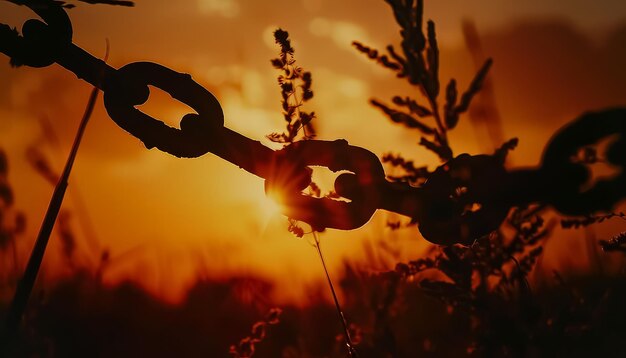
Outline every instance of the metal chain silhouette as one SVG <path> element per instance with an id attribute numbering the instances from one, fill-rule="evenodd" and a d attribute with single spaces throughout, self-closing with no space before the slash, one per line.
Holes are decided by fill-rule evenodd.
<path id="1" fill-rule="evenodd" d="M 378 208 L 406 215 L 416 221 L 424 238 L 438 244 L 468 243 L 496 229 L 502 223 L 511 207 L 535 203 L 549 204 L 565 215 L 587 215 L 597 211 L 610 211 L 626 194 L 626 109 L 613 109 L 584 115 L 563 128 L 552 139 L 545 149 L 541 165 L 533 169 L 506 170 L 502 155 L 460 155 L 436 169 L 423 186 L 414 187 L 407 184 L 387 181 L 383 167 L 376 155 L 366 149 L 350 145 L 344 140 L 330 141 L 312 140 L 297 142 L 275 151 L 224 126 L 223 112 L 217 99 L 189 76 L 152 62 L 136 62 L 116 70 L 72 43 L 72 25 L 64 9 L 49 0 L 21 1 L 40 16 L 43 21 L 31 19 L 24 23 L 21 34 L 0 23 L 0 51 L 10 57 L 12 64 L 42 67 L 57 63 L 104 92 L 104 103 L 109 116 L 122 128 L 139 139 L 149 148 L 153 147 L 178 157 L 198 157 L 210 152 L 266 180 L 266 193 L 281 192 L 285 215 L 308 223 L 316 230 L 331 228 L 345 230 L 355 229 L 367 223 Z M 135 106 L 146 102 L 150 95 L 148 85 L 159 87 L 197 112 L 183 116 L 178 130 L 139 111 Z M 617 137 L 609 145 L 605 154 L 606 162 L 620 168 L 620 173 L 612 178 L 598 181 L 593 187 L 581 190 L 590 179 L 590 171 L 586 164 L 576 160 L 579 150 L 610 137 Z M 332 171 L 349 171 L 336 178 L 335 185 L 336 194 L 350 201 L 306 196 L 301 192 L 311 183 L 311 165 L 328 167 Z"/>

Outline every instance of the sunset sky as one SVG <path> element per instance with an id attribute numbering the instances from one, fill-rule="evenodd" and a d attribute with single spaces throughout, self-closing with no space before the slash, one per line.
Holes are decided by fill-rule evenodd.
<path id="1" fill-rule="evenodd" d="M 110 42 L 109 64 L 117 68 L 134 61 L 152 61 L 189 74 L 218 98 L 224 110 L 226 126 L 272 147 L 265 135 L 283 129 L 277 73 L 268 62 L 279 52 L 271 34 L 278 26 L 290 32 L 298 64 L 312 72 L 315 97 L 305 108 L 315 111 L 319 139 L 331 140 L 343 138 L 380 156 L 387 152 L 402 153 L 419 163 L 437 165 L 436 158 L 417 145 L 420 134 L 395 126 L 367 102 L 372 96 L 387 101 L 392 95 L 410 95 L 413 90 L 386 70 L 367 60 L 349 44 L 354 40 L 382 49 L 389 43 L 399 44 L 398 30 L 388 5 L 383 0 L 304 0 L 282 1 L 223 0 L 153 1 L 138 0 L 134 8 L 83 4 L 68 11 L 74 27 L 74 43 L 100 58 L 105 54 L 105 38 Z M 153 149 L 149 150 L 109 120 L 100 97 L 78 155 L 64 207 L 71 213 L 83 264 L 96 261 L 100 250 L 108 247 L 114 260 L 104 279 L 109 283 L 132 277 L 169 300 L 176 300 L 198 275 L 255 274 L 277 281 L 286 297 L 299 297 L 303 289 L 323 276 L 315 251 L 306 241 L 288 234 L 286 218 L 270 210 L 271 202 L 264 195 L 262 180 L 211 154 L 195 159 L 179 159 Z M 464 19 L 475 21 L 487 55 L 494 58 L 492 78 L 506 138 L 517 136 L 521 141 L 511 160 L 516 165 L 538 165 L 543 147 L 555 130 L 584 111 L 626 103 L 626 2 L 621 0 L 519 1 L 485 0 L 426 0 L 426 17 L 435 20 L 441 49 L 442 83 L 454 76 L 464 90 L 476 69 L 464 45 L 461 24 Z M 54 188 L 27 163 L 25 151 L 33 145 L 46 155 L 60 173 L 91 88 L 57 64 L 43 69 L 11 68 L 5 56 L 0 61 L 0 146 L 10 155 L 10 180 L 16 190 L 16 207 L 27 213 L 28 229 L 18 247 L 25 262 Z M 379 211 L 367 225 L 351 232 L 327 231 L 321 235 L 323 248 L 333 272 L 339 272 L 342 258 L 363 259 L 368 246 L 382 239 L 404 248 L 401 259 L 413 258 L 428 246 L 415 228 L 391 232 L 384 223 L 397 216 Z M 156 90 L 144 110 L 173 126 L 190 110 Z M 465 120 L 450 135 L 455 152 L 477 153 L 486 145 L 479 132 Z M 0 21 L 19 28 L 24 20 L 34 16 L 27 8 L 0 1 Z M 53 235 L 45 262 L 43 276 L 63 274 L 58 241 Z M 330 183 L 329 172 L 315 172 L 321 183 Z M 42 121 L 52 123 L 54 135 L 43 133 Z M 578 244 L 570 244 L 562 254 L 578 249 Z M 569 265 L 567 260 L 554 260 L 554 265 Z"/>

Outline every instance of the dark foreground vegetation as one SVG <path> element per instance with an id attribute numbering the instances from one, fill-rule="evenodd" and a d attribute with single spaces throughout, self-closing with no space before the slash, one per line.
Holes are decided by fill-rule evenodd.
<path id="1" fill-rule="evenodd" d="M 335 282 L 349 331 L 346 335 L 325 286 L 311 289 L 309 302 L 276 308 L 269 299 L 274 290 L 272 283 L 257 277 L 234 277 L 197 281 L 180 304 L 166 304 L 131 281 L 113 286 L 104 285 L 101 278 L 111 260 L 104 250 L 97 265 L 89 268 L 77 264 L 74 248 L 77 238 L 69 228 L 67 213 L 59 216 L 56 227 L 70 275 L 35 289 L 10 355 L 31 357 L 170 357 L 174 356 L 195 357 L 346 357 L 345 335 L 349 337 L 358 357 L 460 357 L 626 356 L 623 338 L 626 333 L 626 273 L 604 274 L 602 270 L 574 275 L 537 269 L 548 241 L 561 239 L 553 235 L 555 224 L 570 230 L 585 230 L 601 222 L 625 220 L 624 213 L 590 209 L 580 216 L 579 202 L 552 198 L 516 203 L 482 226 L 493 229 L 476 239 L 465 234 L 455 238 L 445 224 L 428 229 L 428 239 L 435 244 L 427 254 L 410 262 L 393 262 L 389 271 L 374 271 L 369 265 L 378 259 L 370 256 L 363 262 L 346 261 Z M 423 22 L 423 1 L 387 0 L 401 29 L 401 44 L 381 51 L 355 41 L 354 48 L 411 85 L 419 96 L 395 95 L 388 102 L 377 99 L 370 100 L 390 121 L 418 133 L 418 143 L 452 168 L 459 162 L 448 136 L 465 113 L 491 128 L 492 140 L 502 141 L 501 120 L 489 94 L 493 89 L 488 76 L 493 60 L 480 58 L 479 46 L 470 26 L 466 28 L 469 46 L 478 60 L 475 78 L 463 88 L 454 79 L 441 83 L 439 76 L 439 52 L 434 22 Z M 268 139 L 286 145 L 315 137 L 315 112 L 304 112 L 303 105 L 314 96 L 312 74 L 297 66 L 288 33 L 280 29 L 274 33 L 281 54 L 271 62 L 278 71 L 286 132 L 269 134 Z M 0 251 L 3 262 L 0 289 L 3 297 L 9 297 L 21 273 L 15 253 L 16 242 L 23 234 L 26 218 L 15 208 L 12 188 L 8 180 L 9 163 L 0 152 Z M 401 155 L 387 154 L 381 160 L 404 174 L 387 178 L 414 187 L 442 180 L 441 169 L 419 167 Z M 605 154 L 588 142 L 570 158 L 578 166 L 604 162 L 624 166 L 624 130 L 620 127 L 619 137 Z M 590 244 L 589 252 L 600 261 L 624 254 L 626 235 L 618 232 L 613 239 Z M 481 156 L 498 168 L 505 166 L 507 154 L 517 146 L 517 138 L 499 143 L 494 151 Z M 388 224 L 392 229 L 418 228 L 426 234 L 425 221 L 441 219 L 436 214 Z M 40 174 L 54 183 L 57 177 L 35 152 L 28 157 Z M 474 186 L 496 187 L 497 180 L 459 186 L 459 198 Z M 288 230 L 299 236 L 308 235 L 296 220 L 290 220 Z M 577 187 L 575 174 L 556 183 L 566 188 Z M 597 199 L 612 203 L 622 193 L 614 192 Z M 0 302 L 0 319 L 4 320 L 10 302 Z M 482 208 L 468 207 L 463 215 L 481 212 Z M 318 186 L 310 186 L 311 196 L 321 196 Z M 375 250 L 392 251 L 392 244 L 382 244 Z M 577 215 L 561 218 L 552 209 Z M 107 3 L 129 6 L 131 2 L 112 1 Z M 471 105 L 480 108 L 472 114 Z"/>

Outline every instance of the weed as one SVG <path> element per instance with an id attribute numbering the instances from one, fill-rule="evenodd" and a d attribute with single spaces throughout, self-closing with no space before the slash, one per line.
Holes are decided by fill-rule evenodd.
<path id="1" fill-rule="evenodd" d="M 302 70 L 304 69 L 297 65 L 294 56 L 295 51 L 291 44 L 288 32 L 278 28 L 274 33 L 275 42 L 280 46 L 280 53 L 278 57 L 271 60 L 272 65 L 281 72 L 277 80 L 281 90 L 281 101 L 283 116 L 286 122 L 286 132 L 282 133 L 271 133 L 266 137 L 274 142 L 286 144 L 292 143 L 296 140 L 301 130 L 303 139 L 312 139 L 315 135 L 315 131 L 311 122 L 315 117 L 315 113 L 302 110 L 304 103 L 312 99 L 314 94 L 312 90 L 312 76 L 310 72 Z"/>
<path id="2" fill-rule="evenodd" d="M 395 73 L 396 77 L 406 79 L 410 84 L 418 89 L 427 102 L 427 106 L 420 104 L 420 100 L 407 96 L 393 96 L 392 101 L 396 108 L 373 98 L 370 103 L 381 110 L 393 122 L 418 131 L 421 135 L 419 144 L 438 155 L 443 162 L 453 158 L 453 152 L 447 136 L 448 131 L 455 128 L 458 123 L 460 115 L 467 111 L 473 98 L 480 90 L 493 61 L 489 58 L 479 70 L 465 92 L 459 97 L 456 80 L 451 78 L 445 89 L 445 104 L 440 108 L 439 49 L 435 29 L 435 24 L 431 19 L 427 22 L 426 33 L 424 33 L 423 19 L 424 1 L 385 0 L 392 8 L 396 20 L 401 29 L 401 53 L 392 45 L 386 46 L 386 54 L 356 41 L 352 43 L 356 49 L 381 65 Z M 411 177 L 426 174 L 421 170 L 403 166 L 404 161 L 398 161 L 396 157 L 387 157 L 386 162 L 406 169 Z"/>
<path id="3" fill-rule="evenodd" d="M 281 308 L 271 308 L 264 319 L 253 324 L 251 331 L 251 335 L 244 338 L 236 345 L 230 345 L 229 354 L 234 358 L 246 358 L 254 356 L 256 345 L 263 341 L 266 337 L 268 328 L 279 323 L 279 319 L 282 312 Z"/>

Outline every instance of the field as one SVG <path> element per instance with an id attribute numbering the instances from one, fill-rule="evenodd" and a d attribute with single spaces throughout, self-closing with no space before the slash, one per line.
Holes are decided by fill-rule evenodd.
<path id="1" fill-rule="evenodd" d="M 273 1 L 201 0 L 196 2 L 64 1 L 1 1 L 0 50 L 2 54 L 0 100 L 0 281 L 1 355 L 21 357 L 124 356 L 170 357 L 456 357 L 625 356 L 626 311 L 625 232 L 626 162 L 626 24 L 620 16 L 626 5 L 609 0 L 590 5 L 581 0 L 566 7 L 534 1 L 506 7 L 494 0 L 477 1 L 473 6 L 455 1 Z M 94 56 L 83 55 L 51 28 L 63 22 L 67 12 L 73 28 L 71 42 Z M 49 27 L 21 30 L 23 21 L 36 17 L 42 14 Z M 75 141 L 78 126 L 85 128 L 82 141 Z M 44 255 L 40 264 L 32 248 Z"/>

